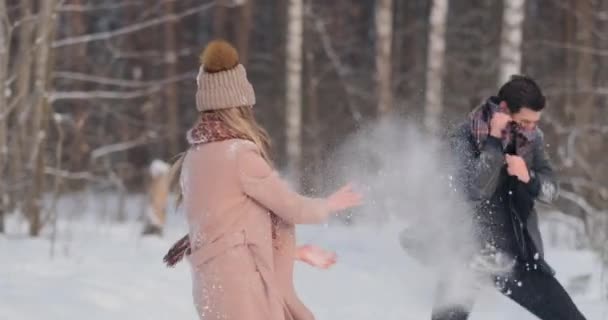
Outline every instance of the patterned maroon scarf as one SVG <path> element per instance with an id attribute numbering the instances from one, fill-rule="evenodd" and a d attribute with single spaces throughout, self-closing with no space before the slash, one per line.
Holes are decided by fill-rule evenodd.
<path id="1" fill-rule="evenodd" d="M 478 150 L 481 150 L 490 132 L 490 121 L 495 112 L 505 112 L 508 110 L 501 110 L 498 98 L 496 97 L 491 97 L 484 103 L 472 111 L 469 115 L 470 128 Z M 505 148 L 512 143 L 513 137 L 515 137 L 515 150 L 519 156 L 523 156 L 531 151 L 531 147 L 534 141 L 539 137 L 538 130 L 526 130 L 513 123 L 508 126 L 504 133 L 502 141 L 503 143 L 503 148 Z"/>
<path id="2" fill-rule="evenodd" d="M 187 140 L 191 146 L 233 139 L 251 140 L 250 138 L 237 132 L 225 124 L 215 112 L 204 112 L 199 120 L 187 133 Z"/>
<path id="3" fill-rule="evenodd" d="M 190 145 L 193 146 L 233 139 L 251 140 L 250 138 L 237 132 L 225 124 L 215 112 L 205 112 L 194 126 L 187 132 L 187 139 Z M 171 247 L 163 259 L 168 267 L 173 267 L 186 256 L 190 255 L 191 251 L 189 235 L 187 233 Z M 271 214 L 272 226 L 272 235 L 274 240 L 276 237 L 276 226 L 279 222 L 279 218 L 275 214 Z"/>

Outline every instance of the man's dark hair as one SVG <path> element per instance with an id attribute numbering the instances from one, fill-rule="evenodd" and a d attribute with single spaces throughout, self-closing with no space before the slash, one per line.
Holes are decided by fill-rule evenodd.
<path id="1" fill-rule="evenodd" d="M 532 78 L 521 75 L 513 75 L 509 81 L 501 87 L 498 93 L 498 97 L 501 102 L 505 101 L 511 113 L 518 113 L 522 107 L 525 107 L 535 111 L 541 111 L 545 106 L 545 98 L 539 86 Z"/>

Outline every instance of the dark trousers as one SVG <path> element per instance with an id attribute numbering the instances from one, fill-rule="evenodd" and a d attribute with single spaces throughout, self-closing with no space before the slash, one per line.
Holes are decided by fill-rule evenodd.
<path id="1" fill-rule="evenodd" d="M 496 288 L 501 292 L 542 320 L 574 320 L 585 319 L 561 284 L 552 276 L 538 270 L 526 270 L 522 267 L 516 267 L 516 271 L 507 277 L 496 277 L 495 282 Z M 432 320 L 466 320 L 473 305 L 445 306 L 439 306 L 435 305 L 433 309 Z"/>

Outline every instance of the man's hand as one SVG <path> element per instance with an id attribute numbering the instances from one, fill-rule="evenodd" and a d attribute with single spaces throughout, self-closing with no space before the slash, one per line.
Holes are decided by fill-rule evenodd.
<path id="1" fill-rule="evenodd" d="M 519 156 L 513 155 L 508 155 L 508 153 L 505 157 L 507 165 L 507 170 L 508 174 L 512 176 L 516 176 L 521 182 L 527 183 L 530 181 L 530 177 L 528 169 L 526 164 L 523 158 Z"/>
<path id="2" fill-rule="evenodd" d="M 512 121 L 512 119 L 510 115 L 500 112 L 496 112 L 492 117 L 490 124 L 490 135 L 500 139 L 502 139 L 504 129 L 505 129 L 508 124 L 508 123 Z"/>

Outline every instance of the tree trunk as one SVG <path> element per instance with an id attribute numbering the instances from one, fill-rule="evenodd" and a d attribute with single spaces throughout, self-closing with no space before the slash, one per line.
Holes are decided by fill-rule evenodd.
<path id="1" fill-rule="evenodd" d="M 299 183 L 300 179 L 302 148 L 301 130 L 302 124 L 302 68 L 303 16 L 303 5 L 302 0 L 289 0 L 288 2 L 286 62 L 286 125 L 288 173 L 294 182 Z"/>
<path id="2" fill-rule="evenodd" d="M 7 171 L 6 169 L 8 161 L 7 128 L 7 114 L 8 110 L 6 93 L 6 81 L 8 77 L 8 62 L 10 55 L 10 32 L 8 28 L 9 24 L 8 17 L 6 14 L 6 5 L 4 0 L 0 0 L 0 176 L 2 180 L 6 181 Z M 7 210 L 8 204 L 8 191 L 4 188 L 10 183 L 0 183 L 0 233 L 4 233 L 4 215 Z"/>
<path id="3" fill-rule="evenodd" d="M 226 29 L 226 21 L 228 13 L 228 8 L 221 4 L 215 5 L 213 20 L 213 33 L 215 38 L 220 38 L 225 39 L 228 33 Z"/>
<path id="4" fill-rule="evenodd" d="M 576 60 L 576 67 L 574 71 L 575 86 L 574 103 L 570 111 L 574 121 L 574 128 L 580 129 L 597 123 L 598 112 L 596 112 L 596 94 L 592 91 L 596 86 L 595 71 L 597 67 L 593 54 L 588 52 L 578 52 Z M 576 0 L 574 4 L 574 10 L 577 14 L 576 22 L 575 45 L 584 48 L 591 48 L 597 45 L 593 36 L 595 28 L 594 21 L 595 10 L 593 0 Z M 605 140 L 605 136 L 597 132 L 588 132 L 578 139 L 573 151 L 590 164 L 605 162 L 605 149 L 601 148 Z M 589 171 L 581 170 L 583 166 L 580 161 L 575 161 L 581 175 L 592 181 L 602 182 L 604 173 L 600 165 L 594 165 Z M 596 190 L 573 188 L 576 192 L 592 204 L 606 202 L 601 200 L 597 202 Z M 594 232 L 589 235 L 598 249 L 606 245 L 602 235 L 598 232 Z M 598 217 L 586 217 L 591 225 L 603 225 L 601 221 L 597 221 Z"/>
<path id="5" fill-rule="evenodd" d="M 31 110 L 31 101 L 30 97 L 31 93 L 32 53 L 34 24 L 32 14 L 32 5 L 31 0 L 23 0 L 20 2 L 22 26 L 19 28 L 18 41 L 18 50 L 13 72 L 16 76 L 15 87 L 16 91 L 11 100 L 11 104 L 16 104 L 16 109 L 12 112 L 16 115 L 12 118 L 16 119 L 17 125 L 14 129 L 18 134 L 11 136 L 11 154 L 10 169 L 12 180 L 14 182 L 22 180 L 26 176 L 24 167 L 26 159 L 26 147 L 29 141 L 28 129 L 31 121 L 29 114 Z M 24 199 L 23 197 L 14 197 L 12 206 L 19 207 Z"/>
<path id="6" fill-rule="evenodd" d="M 249 58 L 249 42 L 252 26 L 253 0 L 247 0 L 241 5 L 239 9 L 238 16 L 240 24 L 240 27 L 236 33 L 235 38 L 236 38 L 235 42 L 239 55 L 239 59 L 240 63 L 246 66 Z"/>
<path id="7" fill-rule="evenodd" d="M 319 110 L 318 91 L 318 81 L 316 63 L 316 48 L 313 37 L 314 32 L 311 19 L 307 18 L 304 22 L 306 26 L 304 30 L 304 37 L 305 41 L 308 45 L 304 48 L 306 67 L 306 108 L 308 112 L 308 121 L 307 130 L 309 138 L 310 162 L 310 177 L 309 184 L 310 188 L 316 191 L 320 189 L 323 181 L 321 176 L 322 150 L 323 142 L 321 139 Z M 306 1 L 306 13 L 311 13 L 312 0 Z"/>
<path id="8" fill-rule="evenodd" d="M 563 114 L 564 120 L 569 121 L 573 116 L 576 109 L 574 100 L 575 94 L 574 90 L 575 86 L 575 76 L 574 71 L 576 68 L 576 64 L 578 57 L 578 52 L 575 50 L 564 50 L 564 60 L 563 87 L 564 91 L 563 98 L 564 101 L 563 106 Z M 576 27 L 577 21 L 575 14 L 573 14 L 573 10 L 569 10 L 570 6 L 570 5 L 563 9 L 561 18 L 564 20 L 564 31 L 562 41 L 568 44 L 574 44 L 576 41 Z M 577 0 L 572 0 L 569 2 L 573 2 Z"/>
<path id="9" fill-rule="evenodd" d="M 393 0 L 376 0 L 375 20 L 376 38 L 376 60 L 377 84 L 378 112 L 381 116 L 389 113 L 392 109 L 393 100 L 392 89 L 392 57 L 391 52 L 392 48 L 393 22 Z"/>
<path id="10" fill-rule="evenodd" d="M 269 133 L 274 137 L 273 142 L 273 159 L 278 166 L 284 166 L 286 162 L 286 118 L 286 64 L 281 63 L 272 68 L 271 79 L 276 92 L 269 100 L 271 104 L 270 108 L 273 112 L 266 113 L 260 120 L 264 123 L 276 123 L 276 126 L 268 127 Z M 286 32 L 273 32 L 269 40 L 272 44 L 272 48 L 269 54 L 273 60 L 279 62 L 286 61 Z M 271 26 L 272 30 L 287 30 L 287 1 L 281 0 L 274 0 L 272 11 L 273 18 Z"/>
<path id="11" fill-rule="evenodd" d="M 90 149 L 85 136 L 84 132 L 90 111 L 87 101 L 78 100 L 71 102 L 72 112 L 74 120 L 74 129 L 71 135 L 70 157 L 69 168 L 75 172 L 86 170 L 87 163 L 85 159 Z M 87 44 L 83 43 L 73 46 L 70 51 L 71 56 L 70 61 L 71 67 L 74 72 L 87 73 Z M 70 30 L 72 36 L 81 36 L 87 33 L 85 16 L 82 12 L 77 11 L 70 14 L 71 18 L 71 26 Z M 70 85 L 75 90 L 85 90 L 87 86 L 81 82 L 77 81 Z M 71 0 L 71 4 L 78 6 L 83 5 L 83 0 Z"/>
<path id="12" fill-rule="evenodd" d="M 503 0 L 503 17 L 501 35 L 500 57 L 499 86 L 507 82 L 512 75 L 521 73 L 522 59 L 522 48 L 523 30 L 525 11 L 525 0 Z"/>
<path id="13" fill-rule="evenodd" d="M 33 184 L 26 205 L 26 213 L 30 224 L 29 229 L 30 236 L 38 236 L 42 227 L 41 210 L 43 200 L 45 156 L 44 149 L 47 133 L 48 122 L 50 115 L 51 107 L 47 96 L 49 83 L 50 47 L 51 42 L 55 25 L 55 15 L 54 10 L 56 6 L 56 0 L 48 0 L 41 2 L 38 17 L 35 54 L 35 68 L 34 72 L 35 78 L 32 128 L 30 132 L 32 133 L 32 143 L 29 145 L 33 147 L 32 157 L 29 164 L 33 170 Z"/>
<path id="14" fill-rule="evenodd" d="M 168 133 L 169 151 L 171 155 L 176 155 L 179 151 L 179 141 L 178 126 L 179 104 L 178 87 L 176 81 L 172 81 L 166 85 L 165 92 L 165 99 L 168 115 Z M 165 75 L 167 79 L 174 79 L 178 73 L 177 68 L 178 61 L 177 56 L 176 21 L 172 20 L 164 24 L 165 64 L 166 66 Z M 174 15 L 174 0 L 167 0 L 164 2 L 165 12 L 168 15 Z"/>
<path id="15" fill-rule="evenodd" d="M 578 126 L 590 125 L 593 121 L 594 113 L 594 102 L 595 94 L 591 90 L 594 86 L 594 72 L 596 67 L 594 64 L 594 55 L 588 52 L 579 52 L 577 60 L 575 74 L 575 81 L 576 91 L 575 96 L 576 103 L 573 112 L 576 124 Z M 576 45 L 582 48 L 592 48 L 595 44 L 593 40 L 594 22 L 594 10 L 592 0 L 578 0 L 574 2 L 575 4 L 575 12 L 577 13 L 576 34 Z"/>
<path id="16" fill-rule="evenodd" d="M 444 66 L 446 41 L 445 31 L 447 22 L 448 4 L 448 0 L 433 0 L 431 9 L 428 39 L 425 102 L 425 111 L 424 124 L 427 130 L 434 133 L 438 132 L 440 128 L 440 122 L 443 109 L 443 77 L 445 70 Z"/>

